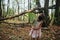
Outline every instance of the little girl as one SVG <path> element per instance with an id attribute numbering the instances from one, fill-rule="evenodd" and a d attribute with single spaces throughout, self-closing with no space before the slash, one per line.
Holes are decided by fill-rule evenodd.
<path id="1" fill-rule="evenodd" d="M 40 39 L 41 37 L 41 29 L 43 21 L 43 17 L 41 16 L 39 16 L 37 20 L 36 22 L 35 20 L 35 23 L 33 27 L 31 29 L 29 34 L 32 38 L 32 40 L 36 40 L 34 39 L 38 40 L 42 40 Z"/>

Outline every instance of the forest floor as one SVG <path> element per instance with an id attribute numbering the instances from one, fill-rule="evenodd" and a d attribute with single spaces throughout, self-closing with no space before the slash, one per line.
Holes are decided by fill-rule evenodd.
<path id="1" fill-rule="evenodd" d="M 0 25 L 0 40 L 31 40 L 31 37 L 29 36 L 29 32 L 31 28 L 32 27 L 27 26 L 23 27 L 16 27 L 12 25 L 8 26 L 10 25 L 3 23 L 1 24 Z M 42 36 L 41 40 L 60 40 L 60 27 L 58 26 L 49 26 L 47 30 L 43 29 L 42 30 Z"/>

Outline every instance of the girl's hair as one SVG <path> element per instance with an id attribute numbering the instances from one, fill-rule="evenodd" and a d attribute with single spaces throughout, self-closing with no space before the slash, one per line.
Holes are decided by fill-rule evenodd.
<path id="1" fill-rule="evenodd" d="M 42 19 L 43 21 L 43 17 L 41 16 L 39 16 L 37 20 L 39 23 Z"/>
<path id="2" fill-rule="evenodd" d="M 39 12 L 43 14 L 39 15 L 39 16 L 37 20 L 38 21 L 40 21 L 44 19 L 44 15 L 43 12 L 44 14 L 43 10 L 39 10 L 41 11 Z"/>

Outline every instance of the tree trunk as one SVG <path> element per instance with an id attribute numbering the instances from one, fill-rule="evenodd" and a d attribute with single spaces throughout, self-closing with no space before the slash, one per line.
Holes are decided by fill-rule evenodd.
<path id="1" fill-rule="evenodd" d="M 9 14 L 9 8 L 10 0 L 8 0 L 7 9 L 7 17 Z"/>
<path id="2" fill-rule="evenodd" d="M 17 2 L 18 8 L 18 15 L 19 13 L 19 2 Z M 18 19 L 19 20 L 20 20 L 19 16 Z"/>
<path id="3" fill-rule="evenodd" d="M 28 0 L 28 10 L 32 9 L 31 8 L 31 0 Z M 29 16 L 28 19 L 28 23 L 30 23 L 30 13 L 27 15 Z"/>
<path id="4" fill-rule="evenodd" d="M 15 13 L 15 11 L 14 4 L 15 6 L 14 1 L 12 5 L 13 10 L 13 14 L 12 17 Z M 13 20 L 15 19 L 14 17 Z"/>
<path id="5" fill-rule="evenodd" d="M 45 18 L 46 22 L 47 26 L 49 23 L 49 16 L 48 12 L 49 0 L 45 0 L 44 11 L 46 20 Z"/>
<path id="6" fill-rule="evenodd" d="M 6 17 L 5 8 L 5 2 L 6 1 L 2 0 L 2 5 L 1 3 L 2 7 L 1 6 L 2 10 L 2 15 L 4 19 Z"/>
<path id="7" fill-rule="evenodd" d="M 56 4 L 55 11 L 55 17 L 54 24 L 58 26 L 59 28 L 60 26 L 60 0 L 56 0 Z M 60 32 L 59 29 L 57 32 L 56 30 L 55 39 L 56 40 L 60 40 L 60 34 L 59 36 Z"/>
<path id="8" fill-rule="evenodd" d="M 0 0 L 0 20 L 2 17 L 2 13 L 1 4 L 2 0 Z"/>
<path id="9" fill-rule="evenodd" d="M 40 8 L 42 6 L 40 4 L 40 0 L 36 0 L 36 6 Z M 40 11 L 39 8 L 38 11 Z M 38 13 L 37 16 L 39 15 Z"/>
<path id="10" fill-rule="evenodd" d="M 36 0 L 36 5 L 37 7 L 41 7 L 40 2 L 39 0 Z"/>
<path id="11" fill-rule="evenodd" d="M 44 9 L 45 7 L 44 12 L 47 17 L 48 16 L 48 12 L 49 0 L 45 0 L 45 2 Z"/>
<path id="12" fill-rule="evenodd" d="M 25 19 L 24 21 L 25 17 L 25 13 L 23 16 L 23 20 L 25 23 Z M 24 2 L 24 12 L 25 10 L 25 0 Z"/>
<path id="13" fill-rule="evenodd" d="M 55 11 L 55 19 L 54 23 L 57 25 L 60 25 L 60 0 L 56 0 L 56 4 Z"/>
<path id="14" fill-rule="evenodd" d="M 50 26 L 53 25 L 54 20 L 54 16 L 55 12 L 54 14 L 53 9 L 51 9 L 51 17 Z M 52 6 L 54 1 L 54 0 L 52 0 L 51 3 Z"/>

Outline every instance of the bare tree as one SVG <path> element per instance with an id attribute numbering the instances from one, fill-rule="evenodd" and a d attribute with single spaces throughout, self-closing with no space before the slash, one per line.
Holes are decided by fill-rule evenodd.
<path id="1" fill-rule="evenodd" d="M 5 0 L 2 0 L 1 5 L 2 5 L 1 9 L 2 7 L 2 16 L 5 17 L 6 17 L 5 6 Z"/>
<path id="2" fill-rule="evenodd" d="M 55 9 L 51 9 L 51 20 L 50 25 L 53 25 L 54 21 L 54 14 L 56 14 L 52 11 Z M 51 3 L 52 6 L 54 4 L 52 3 L 56 0 L 52 0 Z"/>
<path id="3" fill-rule="evenodd" d="M 17 3 L 18 11 L 18 15 L 19 13 L 19 7 L 20 9 L 19 4 L 19 0 L 15 0 Z M 19 21 L 19 16 L 18 19 Z"/>
<path id="4" fill-rule="evenodd" d="M 45 19 L 48 26 L 49 22 L 49 16 L 48 12 L 49 0 L 45 0 L 44 9 L 45 17 L 47 19 Z"/>
<path id="5" fill-rule="evenodd" d="M 31 0 L 28 0 L 28 10 L 32 9 L 31 8 Z M 29 16 L 28 19 L 28 23 L 30 23 L 30 13 L 27 15 Z"/>
<path id="6" fill-rule="evenodd" d="M 1 4 L 2 0 L 0 0 L 0 20 L 2 17 L 2 13 Z"/>
<path id="7" fill-rule="evenodd" d="M 41 7 L 40 2 L 40 0 L 36 0 L 36 5 L 37 7 Z"/>
<path id="8" fill-rule="evenodd" d="M 56 24 L 60 25 L 60 0 L 56 0 L 56 4 L 55 11 L 55 22 L 54 20 L 55 24 Z"/>
<path id="9" fill-rule="evenodd" d="M 44 9 L 45 7 L 44 12 L 47 17 L 48 16 L 48 12 L 49 0 L 45 0 L 45 2 Z"/>
<path id="10" fill-rule="evenodd" d="M 7 7 L 7 17 L 9 13 L 9 10 L 10 0 L 8 0 Z"/>
<path id="11" fill-rule="evenodd" d="M 14 0 L 12 6 L 13 10 L 13 16 L 15 12 L 14 11 L 15 11 L 14 8 L 14 4 L 15 6 L 14 2 Z"/>

